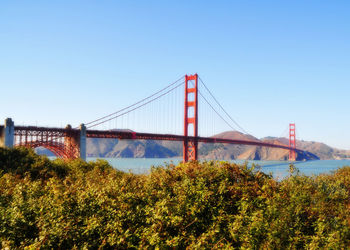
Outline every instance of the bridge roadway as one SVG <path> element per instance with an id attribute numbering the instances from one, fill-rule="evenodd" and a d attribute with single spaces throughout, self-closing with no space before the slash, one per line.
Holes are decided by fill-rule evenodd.
<path id="1" fill-rule="evenodd" d="M 303 150 L 295 149 L 286 145 L 276 144 L 258 141 L 243 140 L 233 139 L 228 139 L 208 137 L 198 137 L 178 135 L 168 134 L 164 134 L 142 133 L 129 131 L 111 130 L 86 130 L 86 138 L 101 138 L 120 139 L 143 140 L 157 140 L 176 141 L 193 140 L 197 139 L 198 142 L 209 143 L 223 143 L 230 144 L 247 145 L 276 148 L 279 148 L 287 150 L 294 150 L 297 152 L 304 152 Z M 26 130 L 36 134 L 42 131 L 50 132 L 55 136 L 59 137 L 63 137 L 68 130 L 65 128 L 53 128 L 30 126 L 15 126 L 15 131 L 22 131 Z M 81 130 L 77 129 L 71 129 L 69 134 L 79 134 Z"/>
<path id="2" fill-rule="evenodd" d="M 181 141 L 188 140 L 192 141 L 197 140 L 198 142 L 209 143 L 222 143 L 231 144 L 248 145 L 265 147 L 278 148 L 289 150 L 294 150 L 297 152 L 305 152 L 302 150 L 297 149 L 284 145 L 276 144 L 264 142 L 246 140 L 228 139 L 209 137 L 198 137 L 188 136 L 186 137 L 181 135 L 163 134 L 141 133 L 137 132 L 119 131 L 114 131 L 108 130 L 104 131 L 98 130 L 87 130 L 87 138 L 110 138 L 121 139 L 144 140 L 156 140 L 177 141 Z"/>
<path id="3" fill-rule="evenodd" d="M 155 140 L 178 141 L 196 141 L 204 143 L 219 143 L 243 145 L 248 145 L 264 147 L 277 148 L 288 150 L 295 150 L 295 152 L 305 154 L 312 154 L 309 152 L 287 146 L 282 144 L 276 144 L 265 142 L 250 140 L 227 139 L 210 137 L 198 137 L 178 135 L 168 134 L 164 134 L 142 133 L 130 131 L 116 130 L 86 130 L 86 138 L 103 138 L 118 139 L 141 140 Z M 74 137 L 78 138 L 82 130 L 75 128 L 54 128 L 30 126 L 14 126 L 14 135 L 17 137 L 21 137 L 25 136 L 28 140 L 28 144 L 30 141 L 35 142 L 39 140 L 44 142 L 43 146 L 45 146 L 45 142 L 50 141 L 64 140 L 64 138 Z M 0 132 L 4 128 L 0 124 Z"/>

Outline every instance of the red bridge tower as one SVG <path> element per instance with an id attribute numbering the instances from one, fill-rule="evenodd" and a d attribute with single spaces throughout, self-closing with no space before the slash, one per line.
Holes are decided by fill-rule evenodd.
<path id="1" fill-rule="evenodd" d="M 294 149 L 290 149 L 289 154 L 289 160 L 291 161 L 295 161 L 296 159 L 296 150 L 295 152 L 296 146 L 296 138 L 295 127 L 295 123 L 291 123 L 290 125 L 289 123 L 289 147 Z"/>
<path id="2" fill-rule="evenodd" d="M 193 75 L 185 75 L 185 87 L 184 110 L 184 133 L 185 139 L 183 143 L 183 161 L 186 162 L 198 159 L 198 139 L 197 141 L 198 133 L 198 75 L 197 74 Z M 192 80 L 194 82 L 194 86 L 189 86 Z M 191 133 L 189 135 L 189 129 Z"/>

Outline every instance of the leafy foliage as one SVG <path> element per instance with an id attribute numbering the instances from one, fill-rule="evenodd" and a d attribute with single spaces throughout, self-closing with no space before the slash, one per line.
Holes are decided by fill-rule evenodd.
<path id="1" fill-rule="evenodd" d="M 293 166 L 289 177 L 279 183 L 270 176 L 243 165 L 239 165 L 223 162 L 190 163 L 152 168 L 151 173 L 146 175 L 136 175 L 115 170 L 105 161 L 100 160 L 88 163 L 77 160 L 65 162 L 61 160 L 51 161 L 27 149 L 0 149 L 0 238 L 3 248 L 136 248 L 273 248 L 347 248 L 350 243 L 350 167 L 345 167 L 330 175 L 323 175 L 312 177 L 302 176 Z"/>

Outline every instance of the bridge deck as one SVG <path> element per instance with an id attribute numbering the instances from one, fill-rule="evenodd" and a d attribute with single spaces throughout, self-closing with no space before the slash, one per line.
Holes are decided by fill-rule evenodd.
<path id="1" fill-rule="evenodd" d="M 187 137 L 179 135 L 165 134 L 138 133 L 138 132 L 114 131 L 89 130 L 88 130 L 87 131 L 87 137 L 92 138 L 109 138 L 122 139 L 145 140 L 162 140 L 173 141 L 196 140 L 199 142 L 208 143 L 220 143 L 233 144 L 248 145 L 266 147 L 279 148 L 289 150 L 294 150 L 298 152 L 302 152 L 302 150 L 292 148 L 286 145 L 276 144 L 257 141 L 242 140 L 228 139 L 208 137 L 199 137 L 187 136 Z"/>
<path id="2" fill-rule="evenodd" d="M 161 140 L 174 141 L 197 140 L 198 142 L 209 143 L 220 143 L 231 144 L 248 145 L 265 147 L 278 148 L 289 150 L 294 150 L 297 152 L 305 152 L 305 151 L 298 149 L 293 148 L 286 145 L 276 144 L 258 141 L 228 139 L 208 137 L 199 137 L 187 136 L 168 134 L 163 134 L 141 133 L 129 131 L 105 130 L 87 130 L 85 135 L 89 138 L 110 138 L 119 139 L 142 140 Z M 58 134 L 56 136 L 64 136 L 65 133 L 74 134 L 79 134 L 79 129 L 74 128 L 70 129 L 62 128 L 53 128 L 30 126 L 15 126 L 15 135 L 17 131 L 30 131 L 33 133 L 39 133 L 45 131 Z M 0 126 L 0 131 L 1 131 L 3 126 Z"/>

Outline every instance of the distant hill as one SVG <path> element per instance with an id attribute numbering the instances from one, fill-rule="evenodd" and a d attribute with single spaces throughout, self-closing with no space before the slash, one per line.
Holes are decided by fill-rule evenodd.
<path id="1" fill-rule="evenodd" d="M 133 158 L 165 158 L 177 156 L 178 152 L 173 151 L 167 147 L 163 146 L 159 142 L 155 141 L 139 140 L 125 140 L 109 139 L 105 139 L 87 138 L 87 155 L 93 157 L 110 157 Z"/>
<path id="2" fill-rule="evenodd" d="M 216 143 L 218 144 L 205 144 L 201 143 L 199 146 L 199 152 L 201 157 L 205 159 L 222 159 L 226 160 L 239 159 L 249 159 L 247 158 L 242 158 L 242 155 L 249 150 L 251 146 L 244 145 L 224 144 Z M 224 132 L 211 137 L 226 139 L 249 140 L 255 141 L 259 141 L 258 139 L 252 136 L 241 133 L 237 131 L 227 131 L 229 132 Z"/>
<path id="3" fill-rule="evenodd" d="M 105 139 L 87 138 L 87 155 L 90 157 L 109 157 L 132 158 L 157 158 L 182 157 L 182 142 L 164 141 L 130 140 Z M 289 150 L 243 145 L 219 144 L 221 143 L 211 144 L 199 143 L 199 154 L 201 159 L 215 159 L 230 160 L 234 159 L 253 160 L 287 160 L 289 157 Z M 305 155 L 301 154 L 297 155 L 297 160 L 326 159 L 343 159 L 350 158 L 350 150 L 344 150 L 333 148 L 323 143 L 306 141 L 297 141 L 297 148 L 313 153 Z M 212 136 L 217 138 L 247 140 L 260 141 L 284 145 L 288 145 L 288 138 L 267 137 L 259 139 L 250 135 L 241 133 L 237 131 L 228 131 Z M 36 150 L 41 154 L 46 154 L 53 155 L 47 150 L 40 148 Z"/>
<path id="4" fill-rule="evenodd" d="M 316 154 L 319 158 L 323 160 L 330 159 L 349 159 L 350 157 L 350 150 L 345 150 L 334 148 L 331 147 L 325 144 L 320 142 L 308 141 L 298 140 L 297 143 L 297 148 L 303 150 Z M 269 139 L 265 138 L 261 139 L 264 140 L 272 140 L 277 141 L 283 144 L 288 145 L 289 142 L 287 138 L 283 138 L 269 137 Z"/>

